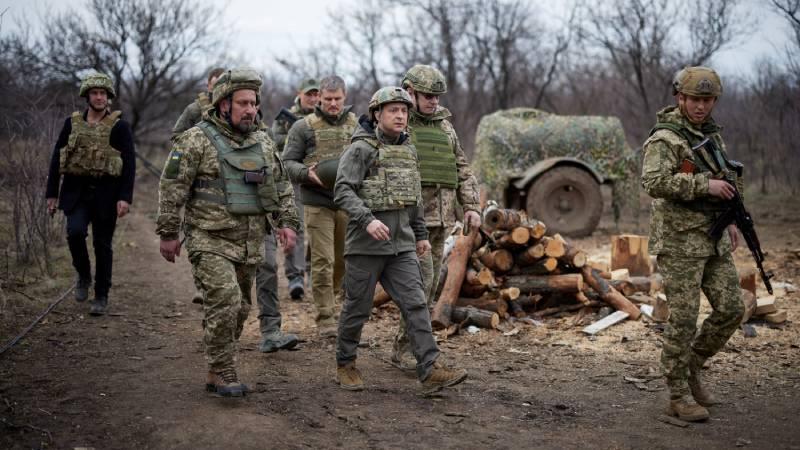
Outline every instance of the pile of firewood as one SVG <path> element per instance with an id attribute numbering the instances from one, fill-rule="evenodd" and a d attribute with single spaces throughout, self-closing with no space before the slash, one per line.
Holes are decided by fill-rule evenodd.
<path id="1" fill-rule="evenodd" d="M 626 318 L 637 320 L 641 313 L 639 308 L 625 296 L 657 290 L 657 280 L 648 276 L 623 277 L 626 279 L 612 280 L 611 274 L 588 263 L 588 255 L 557 234 L 548 236 L 546 224 L 526 216 L 524 212 L 490 206 L 484 211 L 482 228 L 457 237 L 446 259 L 446 277 L 440 295 L 431 315 L 433 328 L 440 329 L 456 325 L 471 324 L 486 328 L 495 328 L 503 318 L 537 318 L 556 313 L 609 304 Z"/>

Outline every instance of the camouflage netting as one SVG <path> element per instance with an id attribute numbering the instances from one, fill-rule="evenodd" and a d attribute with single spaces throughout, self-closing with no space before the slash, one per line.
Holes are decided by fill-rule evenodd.
<path id="1" fill-rule="evenodd" d="M 619 119 L 615 117 L 587 116 L 561 116 L 530 108 L 515 108 L 496 112 L 482 118 L 477 129 L 473 167 L 479 180 L 487 189 L 488 198 L 500 201 L 504 198 L 504 190 L 510 179 L 521 177 L 525 171 L 539 161 L 553 157 L 572 157 L 582 160 L 605 177 L 614 181 L 614 209 L 616 218 L 621 208 L 638 197 L 638 182 L 639 154 L 627 145 L 623 128 Z"/>

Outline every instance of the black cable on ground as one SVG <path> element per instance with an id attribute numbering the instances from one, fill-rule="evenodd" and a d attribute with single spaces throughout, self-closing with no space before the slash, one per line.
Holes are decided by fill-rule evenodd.
<path id="1" fill-rule="evenodd" d="M 66 298 L 69 293 L 73 291 L 77 284 L 74 284 L 68 289 L 40 315 L 19 334 L 0 348 L 0 356 L 15 345 L 29 332 L 48 314 L 59 304 Z"/>
<path id="2" fill-rule="evenodd" d="M 143 163 L 145 167 L 151 174 L 157 178 L 161 178 L 161 170 L 142 156 L 137 152 L 135 152 L 135 156 Z"/>

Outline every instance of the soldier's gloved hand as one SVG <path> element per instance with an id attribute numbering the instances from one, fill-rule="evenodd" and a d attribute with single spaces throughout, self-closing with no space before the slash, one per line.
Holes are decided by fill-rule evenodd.
<path id="1" fill-rule="evenodd" d="M 431 245 L 429 241 L 430 240 L 422 240 L 416 242 L 416 253 L 419 258 L 431 250 Z"/>
<path id="2" fill-rule="evenodd" d="M 286 255 L 290 254 L 293 250 L 296 244 L 296 232 L 289 228 L 279 228 L 277 231 L 277 236 L 279 244 L 283 247 L 284 254 Z"/>
<path id="3" fill-rule="evenodd" d="M 709 184 L 709 190 L 708 188 L 709 195 L 724 199 L 725 200 L 729 200 L 733 198 L 735 193 L 735 188 L 731 184 L 724 180 L 709 179 Z"/>
<path id="4" fill-rule="evenodd" d="M 740 241 L 740 235 L 738 229 L 735 224 L 730 224 L 727 228 L 730 238 L 732 246 L 732 252 L 738 248 Z"/>
<path id="5" fill-rule="evenodd" d="M 131 205 L 125 201 L 121 200 L 117 202 L 117 214 L 118 218 L 121 218 L 125 216 L 129 211 L 129 206 Z"/>
<path id="6" fill-rule="evenodd" d="M 181 245 L 180 240 L 175 239 L 173 240 L 160 240 L 160 252 L 162 256 L 166 261 L 174 263 L 175 261 L 175 257 L 180 255 L 180 251 Z"/>
<path id="7" fill-rule="evenodd" d="M 390 230 L 384 223 L 377 219 L 374 219 L 368 224 L 367 229 L 368 234 L 376 240 L 383 241 L 390 239 Z"/>

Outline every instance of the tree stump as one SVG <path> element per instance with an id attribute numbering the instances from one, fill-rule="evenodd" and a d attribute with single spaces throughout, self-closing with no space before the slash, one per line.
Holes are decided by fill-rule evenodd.
<path id="1" fill-rule="evenodd" d="M 648 237 L 636 235 L 620 235 L 612 237 L 611 256 L 611 270 L 624 268 L 628 269 L 631 276 L 650 276 L 652 272 L 648 250 Z"/>

